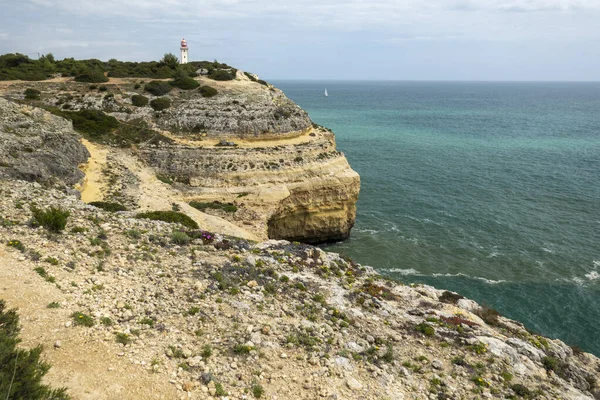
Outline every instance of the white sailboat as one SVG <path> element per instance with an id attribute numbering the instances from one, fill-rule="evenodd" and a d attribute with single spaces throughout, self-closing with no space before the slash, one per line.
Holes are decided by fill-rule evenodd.
<path id="1" fill-rule="evenodd" d="M 324 95 L 326 97 L 328 97 L 328 93 L 326 88 L 325 90 Z"/>

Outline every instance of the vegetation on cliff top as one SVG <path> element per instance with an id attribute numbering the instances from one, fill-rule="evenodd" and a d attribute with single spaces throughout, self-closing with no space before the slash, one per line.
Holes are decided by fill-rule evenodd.
<path id="1" fill-rule="evenodd" d="M 44 107 L 54 114 L 73 121 L 73 127 L 87 139 L 93 142 L 108 145 L 122 147 L 128 147 L 134 144 L 146 143 L 155 144 L 159 142 L 169 143 L 172 140 L 149 128 L 147 122 L 141 119 L 135 119 L 125 122 L 118 121 L 117 119 L 101 111 L 97 110 L 85 109 L 77 111 L 66 111 L 53 107 Z"/>
<path id="2" fill-rule="evenodd" d="M 0 80 L 19 80 L 34 81 L 45 80 L 57 74 L 64 76 L 75 77 L 77 81 L 82 82 L 99 83 L 108 81 L 107 77 L 133 77 L 159 79 L 176 78 L 178 74 L 184 73 L 191 77 L 196 76 L 197 69 L 204 69 L 209 78 L 217 80 L 231 80 L 235 78 L 237 70 L 223 63 L 206 61 L 192 62 L 182 65 L 178 63 L 177 57 L 172 54 L 166 54 L 160 61 L 140 62 L 125 62 L 112 59 L 107 62 L 95 59 L 81 60 L 76 60 L 72 58 L 66 58 L 62 60 L 56 60 L 52 54 L 43 55 L 39 59 L 34 60 L 25 55 L 16 53 L 0 55 Z"/>

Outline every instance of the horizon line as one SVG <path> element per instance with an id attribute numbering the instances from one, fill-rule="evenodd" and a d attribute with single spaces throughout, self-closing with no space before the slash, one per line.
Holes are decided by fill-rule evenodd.
<path id="1" fill-rule="evenodd" d="M 317 81 L 340 82 L 425 82 L 458 83 L 600 83 L 600 80 L 521 80 L 497 79 L 483 80 L 485 79 L 477 80 L 447 79 L 340 79 L 318 78 L 267 78 L 271 81 Z"/>

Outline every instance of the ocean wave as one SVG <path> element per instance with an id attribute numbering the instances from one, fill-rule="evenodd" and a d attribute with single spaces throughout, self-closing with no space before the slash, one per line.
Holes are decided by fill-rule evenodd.
<path id="1" fill-rule="evenodd" d="M 553 254 L 555 254 L 555 251 L 551 249 L 545 248 L 547 247 L 542 247 L 541 250 L 548 253 Z"/>
<path id="2" fill-rule="evenodd" d="M 596 271 L 591 271 L 590 273 L 586 274 L 585 273 L 585 277 L 592 281 L 594 281 L 600 279 L 600 274 Z"/>
<path id="3" fill-rule="evenodd" d="M 600 260 L 593 260 L 592 263 L 595 268 L 596 268 L 600 267 Z"/>
<path id="4" fill-rule="evenodd" d="M 373 229 L 359 228 L 355 228 L 355 230 L 356 232 L 372 234 L 372 235 L 376 235 L 376 234 L 380 233 L 380 231 Z"/>
<path id="5" fill-rule="evenodd" d="M 431 276 L 438 277 L 464 277 L 464 278 L 480 280 L 489 284 L 494 284 L 505 283 L 508 281 L 504 280 L 495 280 L 482 277 L 472 276 L 462 273 L 453 274 L 447 273 L 443 274 L 437 273 L 435 273 Z"/>
<path id="6" fill-rule="evenodd" d="M 500 253 L 499 252 L 495 252 L 495 251 L 491 253 L 486 257 L 489 258 L 494 258 L 500 255 Z"/>
<path id="7" fill-rule="evenodd" d="M 416 276 L 425 277 L 429 276 L 434 277 L 460 277 L 470 279 L 474 279 L 482 281 L 489 284 L 495 284 L 506 283 L 506 280 L 495 280 L 482 277 L 472 276 L 462 273 L 450 274 L 452 273 L 442 273 L 424 274 L 419 271 L 412 268 L 406 269 L 394 268 L 389 269 L 385 269 L 382 271 L 389 273 L 394 273 L 399 274 L 405 276 Z"/>
<path id="8" fill-rule="evenodd" d="M 386 272 L 395 273 L 406 276 L 406 275 L 423 276 L 425 276 L 416 270 L 411 268 L 409 269 L 404 269 L 394 268 L 392 269 L 387 269 L 383 270 Z"/>

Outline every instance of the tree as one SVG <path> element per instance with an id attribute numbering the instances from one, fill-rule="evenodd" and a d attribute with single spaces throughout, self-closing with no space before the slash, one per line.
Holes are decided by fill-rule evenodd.
<path id="1" fill-rule="evenodd" d="M 177 68 L 179 64 L 179 60 L 174 54 L 170 53 L 166 53 L 160 61 L 160 65 L 161 64 L 165 65 L 172 69 L 176 69 Z"/>

